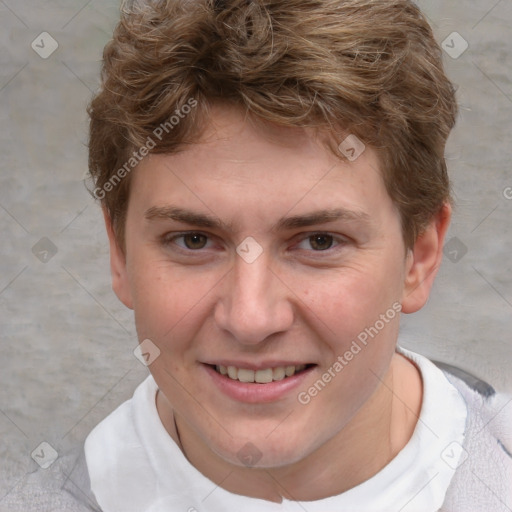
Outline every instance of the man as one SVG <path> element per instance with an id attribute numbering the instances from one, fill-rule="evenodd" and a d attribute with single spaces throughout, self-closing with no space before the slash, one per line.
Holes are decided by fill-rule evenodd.
<path id="1" fill-rule="evenodd" d="M 451 211 L 444 147 L 457 115 L 453 88 L 443 71 L 440 50 L 425 19 L 414 4 L 406 0 L 244 1 L 177 0 L 127 3 L 113 39 L 105 48 L 102 89 L 91 103 L 90 171 L 95 183 L 94 195 L 101 201 L 110 242 L 113 289 L 121 301 L 134 311 L 141 356 L 151 373 L 132 398 L 99 424 L 86 440 L 82 486 L 98 511 L 184 510 L 431 511 L 508 510 L 512 505 L 510 493 L 511 458 L 495 428 L 492 404 L 453 375 L 445 374 L 427 359 L 397 346 L 400 314 L 417 312 L 426 302 L 438 268 Z"/>

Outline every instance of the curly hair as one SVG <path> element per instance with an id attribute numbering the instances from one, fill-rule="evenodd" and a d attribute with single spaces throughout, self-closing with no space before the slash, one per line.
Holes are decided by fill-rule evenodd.
<path id="1" fill-rule="evenodd" d="M 131 181 L 127 161 L 136 166 L 138 154 L 178 152 L 184 145 L 196 143 L 206 125 L 208 109 L 214 103 L 225 102 L 238 107 L 255 118 L 278 125 L 320 129 L 331 134 L 329 148 L 343 158 L 336 146 L 342 133 L 351 133 L 377 151 L 385 186 L 400 215 L 405 246 L 409 248 L 433 217 L 450 198 L 450 187 L 444 155 L 446 140 L 455 123 L 457 111 L 454 89 L 444 72 L 441 50 L 426 19 L 415 4 L 408 0 L 143 0 L 124 3 L 113 38 L 104 48 L 101 89 L 90 104 L 89 170 L 103 206 L 109 214 L 120 246 L 124 248 L 124 228 Z M 179 123 L 170 123 L 168 117 L 179 114 Z M 156 143 L 154 134 L 162 132 Z"/>

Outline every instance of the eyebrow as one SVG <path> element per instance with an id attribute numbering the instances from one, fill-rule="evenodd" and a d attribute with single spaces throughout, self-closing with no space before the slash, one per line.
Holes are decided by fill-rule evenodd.
<path id="1" fill-rule="evenodd" d="M 338 221 L 346 221 L 368 223 L 370 222 L 370 216 L 366 213 L 362 211 L 355 211 L 342 208 L 338 208 L 336 209 L 329 209 L 319 210 L 303 215 L 287 217 L 280 219 L 273 229 L 276 230 L 287 230 L 307 227 L 319 224 L 323 224 Z"/>
<path id="2" fill-rule="evenodd" d="M 362 211 L 355 211 L 342 208 L 324 209 L 315 211 L 302 215 L 298 215 L 282 218 L 272 227 L 272 231 L 280 231 L 296 229 L 311 226 L 339 221 L 370 223 L 370 216 L 366 213 Z M 213 229 L 221 229 L 227 231 L 233 230 L 233 224 L 224 222 L 215 216 L 172 206 L 155 206 L 148 209 L 145 213 L 144 217 L 148 220 L 163 220 L 168 219 L 187 224 L 199 227 Z"/>
<path id="3" fill-rule="evenodd" d="M 145 213 L 144 217 L 148 220 L 157 220 L 168 219 L 187 224 L 205 228 L 220 228 L 228 230 L 233 226 L 231 224 L 227 224 L 216 217 L 211 215 L 200 213 L 185 209 L 172 206 L 156 206 L 148 209 Z"/>

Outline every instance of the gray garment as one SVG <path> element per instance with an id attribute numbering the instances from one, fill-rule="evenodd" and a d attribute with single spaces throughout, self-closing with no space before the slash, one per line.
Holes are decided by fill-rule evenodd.
<path id="1" fill-rule="evenodd" d="M 89 476 L 85 459 L 85 454 L 82 446 L 68 453 L 62 455 L 47 469 L 39 469 L 27 474 L 0 502 L 0 512 L 103 512 L 98 505 L 90 488 Z"/>
<path id="2" fill-rule="evenodd" d="M 468 416 L 463 447 L 465 460 L 457 469 L 448 489 L 441 512 L 510 512 L 510 496 L 512 492 L 512 457 L 504 443 L 505 437 L 511 435 L 512 425 L 507 422 L 499 422 L 499 411 L 508 403 L 501 400 L 491 387 L 458 370 L 439 364 L 452 384 L 457 388 L 465 400 L 468 407 Z M 0 503 L 0 512 L 102 512 L 95 499 L 90 487 L 89 477 L 83 447 L 60 457 L 49 469 L 40 469 L 27 475 Z"/>
<path id="3" fill-rule="evenodd" d="M 448 379 L 460 391 L 468 406 L 468 416 L 466 424 L 465 439 L 463 444 L 465 460 L 455 473 L 447 492 L 441 512 L 512 512 L 512 469 L 511 440 L 512 430 L 511 397 L 498 396 L 493 392 L 480 394 L 484 389 L 470 388 L 452 375 L 446 373 Z"/>

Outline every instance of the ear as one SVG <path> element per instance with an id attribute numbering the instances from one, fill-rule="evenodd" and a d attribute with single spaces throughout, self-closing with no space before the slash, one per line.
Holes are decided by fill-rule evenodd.
<path id="1" fill-rule="evenodd" d="M 441 210 L 437 213 L 428 226 L 417 239 L 412 249 L 410 249 L 407 256 L 405 282 L 402 299 L 402 312 L 407 313 L 414 313 L 423 307 L 427 301 L 436 275 L 442 260 L 444 240 L 450 223 L 452 209 L 449 204 L 445 203 Z"/>
<path id="2" fill-rule="evenodd" d="M 127 270 L 126 263 L 126 257 L 118 242 L 114 232 L 110 216 L 105 208 L 103 208 L 103 212 L 110 248 L 110 263 L 112 283 L 112 288 L 119 299 L 126 307 L 133 309 L 133 304 Z"/>

